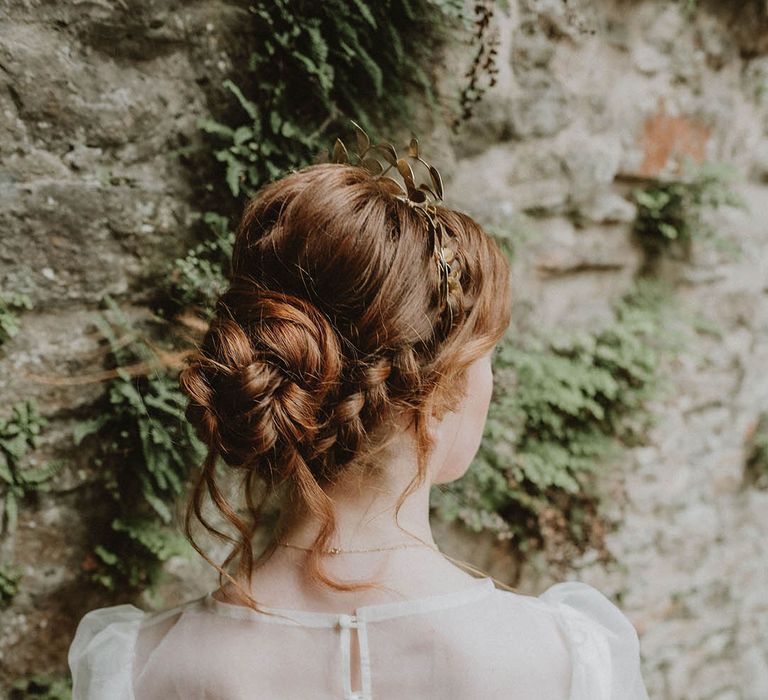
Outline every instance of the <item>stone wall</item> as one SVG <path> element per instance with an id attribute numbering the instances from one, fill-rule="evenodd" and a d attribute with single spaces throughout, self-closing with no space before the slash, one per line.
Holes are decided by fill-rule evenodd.
<path id="1" fill-rule="evenodd" d="M 672 391 L 652 407 L 661 418 L 647 446 L 633 449 L 601 481 L 605 511 L 621 524 L 607 538 L 618 565 L 601 566 L 590 553 L 573 563 L 572 577 L 588 581 L 619 602 L 640 633 L 644 673 L 651 697 L 668 700 L 757 700 L 768 696 L 768 493 L 743 482 L 747 440 L 768 400 L 768 12 L 762 2 L 705 3 L 658 2 L 510 0 L 508 14 L 498 14 L 500 80 L 479 104 L 475 116 L 456 137 L 438 123 L 424 142 L 442 143 L 441 171 L 447 173 L 447 200 L 490 226 L 525 233 L 515 265 L 516 323 L 541 327 L 589 327 L 609 317 L 611 301 L 630 288 L 644 257 L 629 235 L 635 211 L 629 193 L 643 178 L 668 171 L 683 156 L 734 164 L 745 177 L 739 188 L 750 210 L 722 209 L 714 221 L 720 234 L 740 247 L 740 256 L 696 245 L 692 262 L 665 261 L 659 273 L 673 283 L 680 303 L 697 321 L 691 350 L 664 368 Z M 100 297 L 109 292 L 132 314 L 141 316 L 148 291 L 163 262 L 187 250 L 198 182 L 214 169 L 191 172 L 174 157 L 175 150 L 199 143 L 195 119 L 217 110 L 220 80 L 233 72 L 242 6 L 213 0 L 125 3 L 17 1 L 0 10 L 0 130 L 0 224 L 0 288 L 29 294 L 36 308 L 23 314 L 21 332 L 3 347 L 0 386 L 7 405 L 23 397 L 37 399 L 51 423 L 35 459 L 70 453 L 76 465 L 58 476 L 53 491 L 22 512 L 19 530 L 0 544 L 0 555 L 25 567 L 23 589 L 0 617 L 0 674 L 5 681 L 34 672 L 61 673 L 74 624 L 83 611 L 115 600 L 79 584 L 91 503 L 89 454 L 72 449 L 71 428 L 101 393 L 102 384 L 52 381 L 99 370 L 98 341 L 92 324 Z M 444 547 L 534 595 L 554 580 L 537 556 L 519 567 L 497 546 L 439 527 Z M 174 602 L 210 589 L 214 578 L 197 564 L 174 561 L 160 600 L 138 601 L 147 606 Z M 459 75 L 468 62 L 469 48 L 448 55 L 446 76 Z"/>

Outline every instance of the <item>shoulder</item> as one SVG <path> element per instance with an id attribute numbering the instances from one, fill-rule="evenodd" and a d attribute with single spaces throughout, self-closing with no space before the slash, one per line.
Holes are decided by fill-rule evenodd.
<path id="1" fill-rule="evenodd" d="M 89 611 L 80 621 L 68 652 L 68 661 L 73 681 L 73 700 L 97 700 L 101 698 L 113 698 L 117 700 L 128 700 L 132 698 L 130 677 L 134 648 L 140 625 L 146 614 L 132 605 L 118 605 Z"/>
<path id="2" fill-rule="evenodd" d="M 137 664 L 146 654 L 147 648 L 159 642 L 159 634 L 168 630 L 183 610 L 192 604 L 188 603 L 176 608 L 154 613 L 145 612 L 135 606 L 126 604 L 96 609 L 85 614 L 80 621 L 68 651 L 68 661 L 73 683 L 73 700 L 134 700 L 133 679 Z"/>
<path id="3" fill-rule="evenodd" d="M 574 700 L 582 698 L 636 700 L 647 700 L 648 696 L 641 675 L 640 643 L 635 627 L 622 611 L 603 592 L 588 584 L 577 581 L 567 581 L 554 584 L 537 597 L 528 597 L 551 610 L 557 618 L 567 640 L 573 663 L 572 687 Z"/>

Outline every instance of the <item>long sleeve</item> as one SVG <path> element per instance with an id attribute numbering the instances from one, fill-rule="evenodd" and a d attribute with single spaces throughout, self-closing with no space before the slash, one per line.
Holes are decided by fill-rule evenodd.
<path id="1" fill-rule="evenodd" d="M 538 597 L 542 600 L 555 605 L 560 615 L 570 645 L 573 661 L 573 668 L 571 700 L 648 700 L 648 695 L 642 678 L 639 638 L 633 625 L 617 606 L 597 589 L 583 582 L 569 581 L 555 584 Z"/>
<path id="2" fill-rule="evenodd" d="M 73 682 L 73 700 L 134 700 L 132 685 L 132 668 L 135 647 L 140 624 L 146 613 L 131 605 L 119 605 L 90 611 L 81 619 L 68 653 L 68 660 Z"/>

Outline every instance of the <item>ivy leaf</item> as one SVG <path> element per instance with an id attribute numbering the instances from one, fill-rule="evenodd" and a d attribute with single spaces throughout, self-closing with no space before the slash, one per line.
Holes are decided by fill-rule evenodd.
<path id="1" fill-rule="evenodd" d="M 364 0 L 353 0 L 354 3 L 360 14 L 365 20 L 373 29 L 377 29 L 377 24 L 376 20 L 367 4 Z"/>
<path id="2" fill-rule="evenodd" d="M 67 462 L 62 459 L 51 462 L 47 465 L 38 469 L 30 470 L 26 470 L 19 472 L 21 483 L 28 485 L 39 485 L 49 480 L 61 470 Z"/>
<path id="3" fill-rule="evenodd" d="M 18 523 L 18 502 L 16 494 L 13 490 L 8 490 L 5 497 L 4 518 L 7 532 L 11 533 L 16 530 Z"/>
<path id="4" fill-rule="evenodd" d="M 233 93 L 242 107 L 253 121 L 258 121 L 259 116 L 257 106 L 246 98 L 238 86 L 234 84 L 231 80 L 227 79 L 222 84 Z"/>
<path id="5" fill-rule="evenodd" d="M 660 222 L 658 225 L 659 231 L 665 235 L 669 239 L 673 240 L 678 238 L 678 231 L 675 227 L 668 223 L 664 222 Z"/>
<path id="6" fill-rule="evenodd" d="M 110 566 L 114 566 L 118 563 L 119 559 L 118 555 L 108 550 L 104 546 L 98 545 L 94 548 L 94 552 L 99 558 L 104 563 Z"/>
<path id="7" fill-rule="evenodd" d="M 240 193 L 240 186 L 244 171 L 242 164 L 234 155 L 227 151 L 217 151 L 216 156 L 217 160 L 224 162 L 227 166 L 226 173 L 226 181 L 233 196 L 238 197 Z"/>
<path id="8" fill-rule="evenodd" d="M 103 413 L 93 418 L 78 422 L 74 427 L 72 432 L 74 444 L 79 445 L 86 436 L 96 433 L 100 430 L 110 421 L 111 417 L 108 413 Z"/>
<path id="9" fill-rule="evenodd" d="M 207 133 L 217 135 L 229 140 L 233 140 L 235 132 L 229 127 L 216 121 L 200 117 L 197 121 L 198 128 Z"/>
<path id="10" fill-rule="evenodd" d="M 0 478 L 4 481 L 9 485 L 13 485 L 15 481 L 13 474 L 9 465 L 7 459 L 4 454 L 0 453 Z"/>

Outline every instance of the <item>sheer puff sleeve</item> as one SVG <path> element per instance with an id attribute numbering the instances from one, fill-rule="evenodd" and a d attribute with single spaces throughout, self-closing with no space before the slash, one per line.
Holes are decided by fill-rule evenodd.
<path id="1" fill-rule="evenodd" d="M 68 660 L 73 682 L 73 700 L 133 700 L 132 681 L 132 669 L 136 643 L 141 622 L 146 613 L 131 605 L 120 605 L 93 610 L 81 619 L 69 649 Z"/>
<path id="2" fill-rule="evenodd" d="M 649 700 L 641 673 L 639 638 L 633 625 L 617 606 L 597 589 L 583 582 L 568 581 L 551 585 L 539 598 L 544 601 L 555 606 L 570 646 L 573 664 L 570 700 Z"/>

